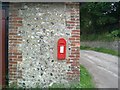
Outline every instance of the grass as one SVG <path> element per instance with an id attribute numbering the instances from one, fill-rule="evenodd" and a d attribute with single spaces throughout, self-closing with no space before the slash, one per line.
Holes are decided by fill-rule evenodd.
<path id="1" fill-rule="evenodd" d="M 95 84 L 93 82 L 92 78 L 90 74 L 87 70 L 86 68 L 81 65 L 80 66 L 80 71 L 81 69 L 80 76 L 80 88 L 95 88 Z"/>
<path id="2" fill-rule="evenodd" d="M 113 50 L 100 47 L 98 49 L 97 47 L 95 48 L 90 47 L 86 46 L 80 46 L 80 49 L 83 50 L 93 50 L 99 52 L 105 53 L 117 56 L 120 56 L 120 55 L 117 51 Z"/>

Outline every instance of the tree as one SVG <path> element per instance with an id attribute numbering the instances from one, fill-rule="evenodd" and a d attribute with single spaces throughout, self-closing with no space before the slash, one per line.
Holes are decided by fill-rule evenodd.
<path id="1" fill-rule="evenodd" d="M 84 34 L 98 34 L 108 32 L 114 31 L 112 30 L 117 29 L 119 28 L 120 16 L 120 2 L 94 2 L 92 3 L 81 3 L 80 10 L 81 16 L 80 14 L 81 22 L 81 32 Z"/>

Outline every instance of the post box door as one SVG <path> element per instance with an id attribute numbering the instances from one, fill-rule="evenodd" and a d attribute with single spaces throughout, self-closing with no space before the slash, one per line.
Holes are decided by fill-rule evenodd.
<path id="1" fill-rule="evenodd" d="M 61 38 L 59 39 L 57 45 L 58 43 L 57 48 L 57 56 L 58 60 L 64 60 L 66 57 L 66 40 L 63 38 Z"/>

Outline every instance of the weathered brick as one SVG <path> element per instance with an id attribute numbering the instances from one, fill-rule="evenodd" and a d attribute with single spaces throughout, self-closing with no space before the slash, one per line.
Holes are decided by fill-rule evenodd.
<path id="1" fill-rule="evenodd" d="M 17 58 L 22 58 L 22 55 L 17 55 Z"/>
<path id="2" fill-rule="evenodd" d="M 9 59 L 17 58 L 17 56 L 9 56 Z"/>
<path id="3" fill-rule="evenodd" d="M 76 30 L 72 30 L 72 32 L 80 32 L 80 29 Z"/>
<path id="4" fill-rule="evenodd" d="M 80 40 L 80 37 L 76 37 L 75 40 Z"/>
<path id="5" fill-rule="evenodd" d="M 72 34 L 80 35 L 80 32 L 76 32 L 72 31 Z"/>
<path id="6" fill-rule="evenodd" d="M 10 31 L 9 35 L 17 35 L 17 33 L 16 32 L 12 32 L 12 34 Z"/>
<path id="7" fill-rule="evenodd" d="M 18 29 L 18 27 L 11 25 L 9 25 L 9 29 Z"/>
<path id="8" fill-rule="evenodd" d="M 67 26 L 68 29 L 73 29 L 75 27 L 71 26 Z"/>
<path id="9" fill-rule="evenodd" d="M 79 35 L 72 35 L 73 38 L 77 38 L 81 36 Z"/>
<path id="10" fill-rule="evenodd" d="M 75 40 L 75 38 L 69 38 L 69 40 Z"/>
<path id="11" fill-rule="evenodd" d="M 79 64 L 77 63 L 72 63 L 71 66 L 79 66 Z"/>
<path id="12" fill-rule="evenodd" d="M 71 23 L 74 24 L 76 23 L 73 21 L 66 21 L 66 23 L 71 24 Z"/>
<path id="13" fill-rule="evenodd" d="M 78 43 L 79 45 L 80 41 L 73 41 L 70 43 L 75 43 L 73 44 Z"/>
<path id="14" fill-rule="evenodd" d="M 22 21 L 22 18 L 18 17 L 13 17 L 11 18 L 10 19 L 10 20 L 15 21 Z"/>

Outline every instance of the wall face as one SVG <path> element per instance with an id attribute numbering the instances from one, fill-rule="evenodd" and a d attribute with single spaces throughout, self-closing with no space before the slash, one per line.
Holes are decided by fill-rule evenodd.
<path id="1" fill-rule="evenodd" d="M 11 2 L 10 6 L 10 10 L 9 17 L 10 15 L 9 24 L 10 22 L 9 27 L 10 27 L 9 32 L 9 77 L 10 81 L 9 82 L 10 84 L 15 83 L 19 86 L 24 87 L 36 87 L 38 86 L 47 87 L 53 84 L 54 83 L 62 83 L 67 85 L 71 82 L 79 82 L 79 76 L 80 72 L 79 67 L 79 60 L 80 56 L 79 51 L 80 41 L 80 37 L 79 16 L 79 4 L 77 3 L 16 3 L 12 4 Z M 57 42 L 60 37 L 61 39 L 61 37 L 65 38 L 67 43 L 66 59 L 61 61 L 62 60 L 57 60 Z"/>

